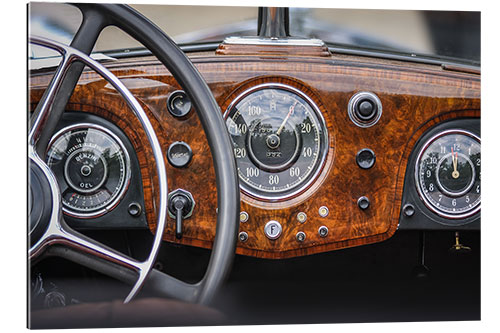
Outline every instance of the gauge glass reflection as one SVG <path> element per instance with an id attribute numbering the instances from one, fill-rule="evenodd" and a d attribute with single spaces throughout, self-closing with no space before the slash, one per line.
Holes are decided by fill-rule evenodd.
<path id="1" fill-rule="evenodd" d="M 327 148 L 328 136 L 324 120 L 319 110 L 309 97 L 296 89 L 285 85 L 273 84 L 267 84 L 255 87 L 244 93 L 235 100 L 229 108 L 226 114 L 226 123 L 233 142 L 235 156 L 237 163 L 241 187 L 247 194 L 260 199 L 283 200 L 299 193 L 307 188 L 321 169 L 325 159 Z"/>
<path id="2" fill-rule="evenodd" d="M 428 141 L 419 155 L 416 176 L 419 193 L 428 207 L 438 215 L 449 218 L 464 218 L 476 213 L 480 208 L 481 197 L 480 170 L 481 163 L 480 138 L 471 133 L 460 130 L 451 130 L 439 134 Z"/>
<path id="3" fill-rule="evenodd" d="M 110 131 L 100 126 L 92 124 L 82 124 L 68 127 L 58 132 L 51 141 L 47 154 L 47 163 L 54 173 L 60 187 L 64 212 L 75 217 L 89 218 L 101 215 L 115 207 L 125 192 L 130 178 L 130 160 L 122 142 Z"/>

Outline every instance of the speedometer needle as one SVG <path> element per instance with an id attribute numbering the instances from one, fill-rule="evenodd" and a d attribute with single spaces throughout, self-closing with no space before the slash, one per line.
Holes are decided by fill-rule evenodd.
<path id="1" fill-rule="evenodd" d="M 457 169 L 458 159 L 458 154 L 456 151 L 454 154 L 453 149 L 454 148 L 451 148 L 452 154 L 452 160 L 454 171 L 452 172 L 452 176 L 455 180 L 456 179 L 459 177 L 459 173 Z"/>
<path id="2" fill-rule="evenodd" d="M 297 101 L 295 101 L 295 103 L 291 106 L 287 115 L 282 123 L 278 129 L 276 133 L 279 136 L 285 125 L 287 121 L 293 112 L 295 107 L 297 103 Z"/>

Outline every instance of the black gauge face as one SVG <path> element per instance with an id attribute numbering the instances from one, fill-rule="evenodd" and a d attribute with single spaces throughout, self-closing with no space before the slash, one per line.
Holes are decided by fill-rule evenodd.
<path id="1" fill-rule="evenodd" d="M 234 145 L 234 154 L 236 158 L 241 187 L 247 194 L 260 199 L 279 200 L 286 199 L 306 189 L 321 169 L 324 162 L 327 150 L 327 133 L 323 117 L 318 109 L 310 99 L 298 90 L 288 86 L 275 84 L 257 86 L 244 93 L 234 101 L 226 114 L 226 123 Z"/>
<path id="2" fill-rule="evenodd" d="M 55 135 L 50 144 L 47 155 L 47 163 L 56 176 L 62 195 L 63 209 L 67 214 L 78 217 L 87 218 L 101 215 L 115 206 L 123 195 L 130 177 L 130 163 L 128 155 L 121 142 L 115 135 L 100 126 L 88 124 L 82 124 L 63 129 Z"/>
<path id="3" fill-rule="evenodd" d="M 481 155 L 480 150 L 480 139 L 471 133 L 459 130 L 452 130 L 439 134 L 428 141 L 419 155 L 416 168 L 416 178 L 419 193 L 428 207 L 438 215 L 449 218 L 464 218 L 476 213 L 480 208 L 481 195 L 480 176 Z"/>

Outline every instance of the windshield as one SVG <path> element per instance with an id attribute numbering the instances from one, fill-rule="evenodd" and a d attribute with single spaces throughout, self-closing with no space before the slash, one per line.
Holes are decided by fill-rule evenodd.
<path id="1" fill-rule="evenodd" d="M 306 8 L 290 8 L 289 30 L 292 36 L 321 39 L 330 46 L 342 45 L 352 47 L 417 54 L 452 57 L 476 62 L 480 62 L 480 12 L 378 10 Z M 187 44 L 207 42 L 219 42 L 229 36 L 253 36 L 257 35 L 258 7 L 196 6 L 159 5 L 132 5 L 139 11 L 161 28 L 179 44 Z M 30 32 L 36 35 L 48 37 L 68 44 L 76 32 L 81 22 L 81 15 L 78 9 L 69 5 L 54 3 L 30 3 Z M 121 31 L 110 26 L 102 32 L 93 52 L 98 52 L 136 48 L 142 46 Z M 47 55 L 35 49 L 31 56 L 36 58 Z"/>

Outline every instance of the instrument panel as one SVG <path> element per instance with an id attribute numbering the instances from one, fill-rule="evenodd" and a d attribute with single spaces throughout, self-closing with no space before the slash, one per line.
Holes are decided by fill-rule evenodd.
<path id="1" fill-rule="evenodd" d="M 233 151 L 238 165 L 242 194 L 239 237 L 236 253 L 265 258 L 288 258 L 383 241 L 391 237 L 398 228 L 469 228 L 479 219 L 480 196 L 473 196 L 480 170 L 474 157 L 480 135 L 469 127 L 459 125 L 464 121 L 480 118 L 480 74 L 450 71 L 437 66 L 336 55 L 326 57 L 262 56 L 230 56 L 207 52 L 192 55 L 192 60 L 209 85 L 221 109 L 233 141 Z M 217 200 L 212 159 L 203 130 L 195 111 L 187 109 L 179 116 L 168 111 L 168 100 L 183 89 L 155 59 L 130 59 L 108 62 L 108 67 L 117 75 L 145 107 L 166 155 L 172 145 L 181 142 L 193 156 L 183 165 L 166 164 L 170 191 L 181 189 L 191 193 L 196 204 L 191 216 L 183 221 L 183 238 L 175 239 L 175 220 L 169 218 L 163 239 L 169 242 L 210 248 L 215 234 Z M 67 107 L 76 114 L 93 114 L 114 124 L 129 140 L 137 168 L 132 167 L 130 184 L 118 206 L 95 221 L 114 214 L 127 222 L 131 216 L 126 209 L 133 201 L 139 203 L 150 230 L 155 231 L 155 170 L 145 136 L 124 102 L 95 74 L 87 72 L 80 81 Z M 30 80 L 32 108 L 41 96 L 51 77 L 43 73 Z M 464 130 L 476 136 L 454 134 L 429 140 L 444 130 Z M 356 96 L 369 99 L 359 111 L 352 107 Z M 430 190 L 431 183 L 439 192 L 431 191 L 428 199 L 419 190 Z M 405 216 L 406 205 L 414 205 L 414 215 Z M 143 200 L 131 200 L 128 196 L 138 193 L 137 183 Z M 439 153 L 436 164 L 424 162 L 435 153 Z M 447 200 L 444 207 L 438 208 L 439 193 Z M 450 139 L 458 138 L 461 151 L 457 151 Z M 453 199 L 456 203 L 454 219 L 440 215 L 453 214 Z M 444 144 L 446 151 L 441 155 L 440 150 Z"/>

